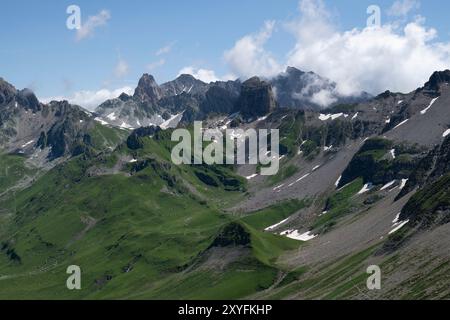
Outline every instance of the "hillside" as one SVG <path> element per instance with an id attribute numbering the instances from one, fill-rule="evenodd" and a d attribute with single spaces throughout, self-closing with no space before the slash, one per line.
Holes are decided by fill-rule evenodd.
<path id="1" fill-rule="evenodd" d="M 185 75 L 161 86 L 149 75 L 143 75 L 133 96 L 124 95 L 101 104 L 93 115 L 67 102 L 40 103 L 31 93 L 19 91 L 5 81 L 0 82 L 1 139 L 0 222 L 0 299 L 83 299 L 350 299 L 449 299 L 449 182 L 450 108 L 449 70 L 435 73 L 424 86 L 408 94 L 387 92 L 376 97 L 344 100 L 325 109 L 310 104 L 288 101 L 289 90 L 301 91 L 309 76 L 290 68 L 286 74 L 270 79 L 252 78 L 246 81 L 205 83 Z M 176 126 L 191 130 L 194 119 L 203 119 L 206 127 L 224 129 L 280 129 L 280 170 L 274 176 L 261 176 L 259 165 L 174 165 L 171 160 L 171 133 Z M 379 264 L 383 273 L 382 290 L 368 291 L 366 287 L 366 267 Z M 82 270 L 82 290 L 68 291 L 65 286 L 68 265 L 80 265 Z M 335 85 L 321 78 L 323 86 L 312 90 L 310 94 Z"/>

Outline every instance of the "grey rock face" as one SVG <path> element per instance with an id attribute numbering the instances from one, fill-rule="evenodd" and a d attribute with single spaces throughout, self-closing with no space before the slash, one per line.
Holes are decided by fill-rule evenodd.
<path id="1" fill-rule="evenodd" d="M 179 95 L 183 93 L 194 95 L 201 95 L 205 94 L 208 89 L 209 85 L 195 78 L 192 75 L 184 74 L 172 81 L 162 84 L 161 86 L 164 96 L 174 96 Z"/>
<path id="2" fill-rule="evenodd" d="M 263 116 L 271 112 L 275 109 L 277 104 L 270 83 L 265 81 L 261 81 L 258 77 L 253 77 L 242 84 L 242 89 L 240 97 L 238 103 L 238 109 L 244 117 L 248 118 L 260 116 Z"/>
<path id="3" fill-rule="evenodd" d="M 163 94 L 161 89 L 156 82 L 153 76 L 146 74 L 144 74 L 139 81 L 137 88 L 135 89 L 134 98 L 141 102 L 145 102 L 149 103 L 156 104 L 159 99 L 163 96 Z"/>

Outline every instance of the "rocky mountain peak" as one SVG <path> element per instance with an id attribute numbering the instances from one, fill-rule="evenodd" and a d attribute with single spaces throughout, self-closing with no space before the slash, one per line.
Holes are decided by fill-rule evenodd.
<path id="1" fill-rule="evenodd" d="M 301 76 L 305 74 L 306 73 L 294 67 L 290 67 L 289 65 L 286 69 L 285 73 L 288 75 L 297 76 Z"/>
<path id="2" fill-rule="evenodd" d="M 197 79 L 189 74 L 182 74 L 175 79 L 175 80 L 164 83 L 161 87 L 163 91 L 165 96 L 173 96 L 178 95 L 183 93 L 187 93 L 192 95 L 197 94 L 205 94 L 208 89 L 208 85 L 202 81 Z"/>
<path id="3" fill-rule="evenodd" d="M 119 99 L 124 102 L 125 102 L 131 99 L 132 97 L 127 94 L 123 92 L 118 98 Z"/>
<path id="4" fill-rule="evenodd" d="M 0 78 L 0 105 L 8 103 L 13 99 L 17 92 L 17 91 L 14 86 L 7 82 L 2 78 Z"/>
<path id="5" fill-rule="evenodd" d="M 23 106 L 27 109 L 31 109 L 33 111 L 37 111 L 41 109 L 41 105 L 39 101 L 33 92 L 29 89 L 23 89 L 18 92 L 17 96 L 17 100 L 19 104 Z"/>
<path id="6" fill-rule="evenodd" d="M 147 102 L 154 103 L 158 101 L 162 96 L 162 91 L 156 82 L 153 76 L 148 74 L 144 74 L 140 79 L 137 87 L 135 90 L 134 97 L 138 99 L 142 102 Z"/>
<path id="7" fill-rule="evenodd" d="M 238 103 L 238 109 L 242 112 L 243 116 L 248 118 L 266 115 L 271 112 L 276 108 L 276 101 L 273 93 L 271 84 L 257 77 L 253 77 L 243 83 L 240 97 Z"/>
<path id="8" fill-rule="evenodd" d="M 450 70 L 446 69 L 448 70 L 434 72 L 427 83 L 425 83 L 424 89 L 434 91 L 439 91 L 440 85 L 444 83 L 450 83 Z"/>

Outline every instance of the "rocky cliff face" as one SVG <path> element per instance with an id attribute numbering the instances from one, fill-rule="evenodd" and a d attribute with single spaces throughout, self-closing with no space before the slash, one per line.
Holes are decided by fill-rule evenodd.
<path id="1" fill-rule="evenodd" d="M 433 73 L 428 82 L 424 85 L 424 89 L 426 90 L 435 91 L 439 91 L 440 85 L 444 83 L 449 83 L 450 81 L 450 70 L 447 70 L 443 71 L 437 71 Z"/>
<path id="2" fill-rule="evenodd" d="M 239 98 L 238 105 L 237 109 L 241 112 L 244 118 L 250 118 L 254 117 L 263 116 L 271 112 L 276 108 L 277 104 L 270 83 L 261 80 L 257 77 L 253 77 L 242 84 L 242 89 L 241 94 Z"/>
<path id="3" fill-rule="evenodd" d="M 133 97 L 137 100 L 141 102 L 155 104 L 160 100 L 163 95 L 163 93 L 161 89 L 156 82 L 153 76 L 146 74 L 144 74 L 139 81 Z"/>
<path id="4" fill-rule="evenodd" d="M 204 94 L 208 89 L 209 85 L 195 78 L 192 75 L 184 74 L 178 77 L 174 80 L 163 84 L 161 86 L 164 96 L 174 96 L 179 95 L 183 93 L 194 95 L 200 95 Z"/>

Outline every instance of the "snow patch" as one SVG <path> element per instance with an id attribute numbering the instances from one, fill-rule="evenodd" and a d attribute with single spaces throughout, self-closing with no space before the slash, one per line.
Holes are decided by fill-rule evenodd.
<path id="1" fill-rule="evenodd" d="M 112 113 L 106 116 L 109 120 L 113 121 L 117 119 L 116 114 L 115 116 L 115 112 Z"/>
<path id="2" fill-rule="evenodd" d="M 395 184 L 396 180 L 394 180 L 390 182 L 383 186 L 380 190 L 381 191 L 385 190 L 389 188 L 393 185 Z"/>
<path id="3" fill-rule="evenodd" d="M 395 150 L 396 149 L 392 149 L 391 151 L 390 149 L 390 153 L 393 159 L 396 159 Z"/>
<path id="4" fill-rule="evenodd" d="M 308 241 L 313 239 L 317 237 L 317 235 L 314 235 L 309 231 L 305 233 L 301 234 L 297 231 L 299 230 L 287 230 L 279 234 L 287 237 L 289 237 L 288 238 L 300 241 Z"/>
<path id="5" fill-rule="evenodd" d="M 125 129 L 133 129 L 132 126 L 131 126 L 128 124 L 124 122 L 122 122 L 122 125 L 121 123 L 120 128 Z"/>
<path id="6" fill-rule="evenodd" d="M 282 184 L 278 186 L 274 188 L 273 187 L 273 191 L 276 191 L 281 189 L 285 184 Z"/>
<path id="7" fill-rule="evenodd" d="M 94 120 L 102 124 L 103 125 L 108 125 L 108 123 L 100 118 L 99 117 L 95 117 L 97 118 L 94 118 Z"/>
<path id="8" fill-rule="evenodd" d="M 368 183 L 364 185 L 362 189 L 358 192 L 358 195 L 363 194 L 371 190 L 372 188 L 372 183 Z"/>
<path id="9" fill-rule="evenodd" d="M 399 189 L 402 190 L 405 186 L 408 180 L 409 179 L 402 179 Z"/>
<path id="10" fill-rule="evenodd" d="M 396 126 L 395 125 L 394 130 L 401 126 L 410 120 L 408 119 L 407 119 L 403 121 Z"/>
<path id="11" fill-rule="evenodd" d="M 432 99 L 428 107 L 421 111 L 422 116 L 423 115 L 427 113 L 427 112 L 432 106 L 439 97 L 437 98 Z"/>
<path id="12" fill-rule="evenodd" d="M 350 119 L 353 120 L 357 118 L 359 113 L 358 112 Z"/>
<path id="13" fill-rule="evenodd" d="M 253 174 L 249 176 L 246 177 L 247 180 L 250 180 L 256 177 L 257 176 L 259 175 L 255 173 L 256 174 Z"/>
<path id="14" fill-rule="evenodd" d="M 448 136 L 449 134 L 450 136 L 450 129 L 446 130 L 443 134 L 443 136 L 444 138 Z"/>
<path id="15" fill-rule="evenodd" d="M 329 119 L 333 120 L 337 119 L 343 116 L 346 117 L 348 117 L 349 116 L 343 113 L 339 113 L 337 114 L 320 114 L 319 116 L 319 120 L 324 121 L 331 120 Z"/>
<path id="16" fill-rule="evenodd" d="M 288 187 L 290 187 L 301 181 L 310 175 L 310 173 L 309 173 L 307 174 L 306 174 L 300 178 L 298 179 L 294 182 L 288 185 Z"/>
<path id="17" fill-rule="evenodd" d="M 172 127 L 176 127 L 181 120 L 184 113 L 184 111 L 180 113 L 172 116 L 170 116 L 172 117 L 158 126 L 162 129 L 165 130 Z"/>
<path id="18" fill-rule="evenodd" d="M 320 168 L 321 165 L 319 165 L 315 166 L 312 170 L 313 172 L 317 170 L 319 168 Z"/>
<path id="19" fill-rule="evenodd" d="M 389 236 L 390 235 L 396 232 L 406 225 L 408 222 L 409 224 L 409 220 L 407 220 L 405 221 L 396 223 L 394 228 L 389 232 Z"/>
<path id="20" fill-rule="evenodd" d="M 336 188 L 339 184 L 342 178 L 342 174 L 337 180 L 335 183 Z"/>
<path id="21" fill-rule="evenodd" d="M 275 229 L 279 226 L 283 224 L 289 220 L 289 218 L 288 218 L 286 219 L 285 219 L 281 221 L 280 222 L 268 227 L 263 230 L 267 231 L 270 231 Z"/>
<path id="22" fill-rule="evenodd" d="M 257 120 L 258 122 L 266 120 L 268 116 L 266 114 L 266 116 L 258 118 Z"/>
<path id="23" fill-rule="evenodd" d="M 397 214 L 395 218 L 392 222 L 394 225 L 398 223 L 399 221 L 399 217 L 400 219 L 401 212 Z"/>
<path id="24" fill-rule="evenodd" d="M 30 140 L 32 141 L 29 141 L 21 146 L 23 148 L 24 148 L 33 143 L 34 141 L 35 140 Z"/>

